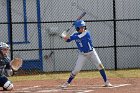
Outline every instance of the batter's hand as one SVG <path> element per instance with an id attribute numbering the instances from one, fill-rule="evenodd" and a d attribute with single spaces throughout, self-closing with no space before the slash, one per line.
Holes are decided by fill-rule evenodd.
<path id="1" fill-rule="evenodd" d="M 67 36 L 67 32 L 65 30 L 61 35 L 62 39 L 63 38 Z"/>
<path id="2" fill-rule="evenodd" d="M 66 42 L 69 38 L 70 40 L 70 36 L 66 35 L 68 36 L 63 37 Z"/>
<path id="3" fill-rule="evenodd" d="M 64 40 L 66 41 L 71 38 L 69 37 L 71 36 L 67 35 L 67 32 L 65 31 L 61 34 L 61 35 Z"/>

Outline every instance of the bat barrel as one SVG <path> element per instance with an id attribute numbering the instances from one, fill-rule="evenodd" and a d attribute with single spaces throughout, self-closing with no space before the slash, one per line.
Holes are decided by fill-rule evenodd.
<path id="1" fill-rule="evenodd" d="M 82 16 L 79 16 L 77 20 L 80 20 L 84 15 L 85 17 L 86 12 L 84 12 L 80 15 Z"/>
<path id="2" fill-rule="evenodd" d="M 85 16 L 86 12 L 83 12 L 77 19 L 76 21 L 81 19 L 81 18 Z M 70 32 L 68 31 L 76 24 L 73 23 L 71 27 L 66 30 L 66 32 Z"/>

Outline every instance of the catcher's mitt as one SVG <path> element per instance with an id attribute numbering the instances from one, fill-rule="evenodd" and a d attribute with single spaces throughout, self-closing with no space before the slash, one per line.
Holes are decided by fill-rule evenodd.
<path id="1" fill-rule="evenodd" d="M 14 58 L 10 63 L 13 70 L 16 71 L 21 67 L 23 62 L 21 58 Z"/>

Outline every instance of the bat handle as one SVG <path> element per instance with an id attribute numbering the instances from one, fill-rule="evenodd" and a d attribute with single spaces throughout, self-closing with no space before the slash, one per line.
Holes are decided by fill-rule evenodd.
<path id="1" fill-rule="evenodd" d="M 79 20 L 84 16 L 85 16 L 86 12 L 85 13 L 84 11 L 82 15 L 78 17 L 76 21 Z M 72 25 L 74 26 L 75 25 L 75 21 Z"/>
<path id="2" fill-rule="evenodd" d="M 83 12 L 83 14 L 82 15 L 78 17 L 76 21 L 81 19 L 86 13 L 87 12 Z M 68 31 L 75 25 L 75 21 L 70 28 L 66 30 L 66 32 L 70 32 Z"/>
<path id="3" fill-rule="evenodd" d="M 66 30 L 66 32 L 70 32 L 68 31 L 74 26 L 74 22 L 70 28 Z"/>
<path id="4" fill-rule="evenodd" d="M 65 31 L 67 32 L 71 29 L 70 28 Z"/>

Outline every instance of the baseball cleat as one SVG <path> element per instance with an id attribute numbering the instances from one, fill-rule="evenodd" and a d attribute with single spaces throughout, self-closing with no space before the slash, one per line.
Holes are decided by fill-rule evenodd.
<path id="1" fill-rule="evenodd" d="M 70 84 L 67 82 L 65 83 L 60 87 L 63 88 L 67 88 Z"/>
<path id="2" fill-rule="evenodd" d="M 106 81 L 104 87 L 113 87 L 113 85 L 108 81 Z"/>

